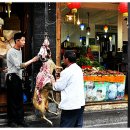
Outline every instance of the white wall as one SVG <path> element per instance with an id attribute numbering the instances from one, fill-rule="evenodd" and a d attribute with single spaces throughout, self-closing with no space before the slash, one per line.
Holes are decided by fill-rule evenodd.
<path id="1" fill-rule="evenodd" d="M 90 24 L 91 32 L 90 36 L 87 36 L 86 34 L 86 30 L 82 31 L 80 29 L 78 25 L 74 25 L 73 23 L 63 23 L 61 27 L 61 43 L 66 40 L 67 35 L 69 34 L 70 38 L 70 42 L 74 42 L 76 45 L 77 46 L 81 46 L 81 44 L 79 40 L 80 36 L 81 34 L 81 36 L 85 36 L 86 38 L 86 44 L 88 44 L 88 38 L 95 38 L 95 24 Z M 122 41 L 128 41 L 128 33 L 127 22 L 124 20 L 121 21 L 123 22 L 119 21 L 123 24 L 121 25 L 123 26 L 119 26 L 119 24 L 118 24 L 119 28 L 117 29 L 119 29 L 117 33 L 120 32 L 120 37 L 119 35 L 118 39 L 120 42 L 119 46 L 117 47 L 122 48 Z M 122 27 L 121 31 L 123 32 L 121 34 L 120 30 L 120 27 L 121 27 Z M 119 38 L 119 37 L 122 39 L 121 41 Z"/>

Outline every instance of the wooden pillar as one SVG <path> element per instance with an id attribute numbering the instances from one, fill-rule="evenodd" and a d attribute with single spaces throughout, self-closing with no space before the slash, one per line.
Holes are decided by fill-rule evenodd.
<path id="1" fill-rule="evenodd" d="M 60 9 L 61 3 L 57 2 L 59 3 L 56 3 L 56 65 L 59 66 L 60 66 L 61 58 L 60 59 L 61 55 L 61 14 Z M 56 101 L 59 102 L 60 102 L 61 98 L 60 100 L 60 92 L 56 92 Z"/>
<path id="2" fill-rule="evenodd" d="M 61 55 L 61 14 L 60 9 L 61 3 L 56 3 L 56 65 L 60 66 L 60 62 L 61 58 L 60 59 Z"/>
<path id="3" fill-rule="evenodd" d="M 118 13 L 118 40 L 117 47 L 117 51 L 121 51 L 122 49 L 122 43 L 123 45 L 122 41 L 123 43 L 122 37 L 123 39 L 122 35 L 122 31 L 123 27 L 122 25 L 123 15 L 120 13 Z"/>
<path id="4" fill-rule="evenodd" d="M 130 43 L 129 45 L 130 41 L 130 18 L 128 15 L 128 127 L 130 127 Z M 130 3 L 128 3 L 128 14 L 130 14 Z"/>

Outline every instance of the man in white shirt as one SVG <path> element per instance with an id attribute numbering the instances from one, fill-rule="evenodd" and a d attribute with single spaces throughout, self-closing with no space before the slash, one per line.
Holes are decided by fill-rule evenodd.
<path id="1" fill-rule="evenodd" d="M 82 127 L 83 125 L 83 114 L 85 103 L 84 86 L 83 74 L 82 70 L 76 63 L 76 54 L 72 51 L 66 51 L 64 55 L 63 56 L 63 61 L 66 66 L 67 64 L 67 67 L 61 72 L 60 77 L 55 83 L 53 87 L 53 90 L 62 92 L 61 93 L 61 101 L 59 105 L 59 108 L 62 109 L 61 116 L 60 127 Z"/>

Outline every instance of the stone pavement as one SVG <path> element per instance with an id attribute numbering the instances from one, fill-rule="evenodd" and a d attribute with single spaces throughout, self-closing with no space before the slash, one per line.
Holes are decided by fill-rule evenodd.
<path id="1" fill-rule="evenodd" d="M 100 111 L 86 112 L 85 110 L 84 115 L 84 119 L 83 128 L 115 128 L 113 127 L 120 128 L 127 128 L 127 112 L 126 108 L 125 110 L 119 109 L 115 109 L 117 110 L 112 110 Z M 48 119 L 49 119 L 53 122 L 53 126 L 52 126 L 44 120 L 40 119 L 42 118 L 35 117 L 37 116 L 33 113 L 31 114 L 27 116 L 26 115 L 26 120 L 29 124 L 31 129 L 32 128 L 58 128 L 59 126 L 60 118 L 60 114 L 57 116 L 51 115 L 53 114 L 47 115 Z"/>

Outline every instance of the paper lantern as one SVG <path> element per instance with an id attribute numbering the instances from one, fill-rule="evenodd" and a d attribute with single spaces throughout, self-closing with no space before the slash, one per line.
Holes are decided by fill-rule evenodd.
<path id="1" fill-rule="evenodd" d="M 79 40 L 81 41 L 79 42 L 82 42 L 82 38 L 81 35 Z"/>
<path id="2" fill-rule="evenodd" d="M 80 29 L 83 31 L 85 27 L 86 26 L 82 23 L 81 25 L 80 23 Z"/>
<path id="3" fill-rule="evenodd" d="M 107 34 L 108 28 L 108 26 L 106 24 L 104 27 L 104 30 Z"/>
<path id="4" fill-rule="evenodd" d="M 87 35 L 90 35 L 90 27 L 87 27 L 86 30 Z"/>
<path id="5" fill-rule="evenodd" d="M 70 36 L 68 34 L 66 40 L 69 41 L 70 41 Z"/>
<path id="6" fill-rule="evenodd" d="M 80 2 L 70 2 L 68 3 L 67 4 L 68 8 L 71 9 L 72 13 L 77 13 L 77 9 L 80 8 Z"/>
<path id="7" fill-rule="evenodd" d="M 119 12 L 124 14 L 122 15 L 124 16 L 128 16 L 128 3 L 126 2 L 121 2 L 118 7 Z"/>
<path id="8" fill-rule="evenodd" d="M 74 19 L 74 15 L 70 12 L 66 14 L 66 21 L 72 21 Z"/>

